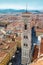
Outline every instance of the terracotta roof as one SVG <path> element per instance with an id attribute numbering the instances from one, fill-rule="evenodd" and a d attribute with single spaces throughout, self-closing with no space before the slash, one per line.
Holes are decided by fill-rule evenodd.
<path id="1" fill-rule="evenodd" d="M 25 13 L 21 13 L 24 14 L 33 14 L 30 12 L 23 12 Z"/>
<path id="2" fill-rule="evenodd" d="M 15 46 L 15 42 L 14 41 L 8 42 L 8 40 L 5 40 L 5 42 L 2 41 L 1 43 L 2 43 L 0 46 L 0 50 L 3 49 L 1 50 L 5 49 L 8 50 L 13 47 Z"/>
<path id="3" fill-rule="evenodd" d="M 43 65 L 43 57 L 41 58 L 40 58 L 30 64 L 31 65 Z"/>
<path id="4" fill-rule="evenodd" d="M 37 33 L 38 31 L 40 33 L 41 32 L 42 34 L 43 30 L 43 29 L 35 29 Z"/>
<path id="5" fill-rule="evenodd" d="M 20 36 L 15 38 L 17 39 L 16 40 L 20 41 L 19 40 L 21 41 L 21 37 Z"/>
<path id="6" fill-rule="evenodd" d="M 37 57 L 37 50 L 39 49 L 35 49 L 38 47 L 36 45 L 35 48 L 34 57 L 32 58 L 36 59 L 29 65 L 43 65 L 43 38 L 41 39 L 40 50 L 40 54 L 39 58 L 35 58 Z"/>
<path id="7" fill-rule="evenodd" d="M 0 51 L 0 62 L 2 62 L 5 57 L 6 57 L 7 53 L 3 51 Z"/>
<path id="8" fill-rule="evenodd" d="M 38 54 L 38 50 L 39 50 L 37 45 L 35 45 L 34 48 L 33 59 L 34 60 L 37 58 Z"/>
<path id="9" fill-rule="evenodd" d="M 41 38 L 40 50 L 40 54 L 43 54 L 43 38 Z"/>

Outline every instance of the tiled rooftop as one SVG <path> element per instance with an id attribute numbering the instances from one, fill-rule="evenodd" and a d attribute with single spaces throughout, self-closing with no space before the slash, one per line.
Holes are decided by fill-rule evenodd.
<path id="1" fill-rule="evenodd" d="M 38 50 L 39 50 L 37 45 L 35 45 L 34 48 L 33 58 L 33 62 L 38 56 Z"/>
<path id="2" fill-rule="evenodd" d="M 34 49 L 35 50 L 33 56 L 33 62 L 29 65 L 43 65 L 43 38 L 41 38 L 41 42 L 39 47 L 37 47 L 37 44 Z M 39 59 L 38 57 L 38 53 L 40 53 L 39 55 Z M 39 49 L 40 46 L 40 51 Z M 39 51 L 38 52 L 38 50 L 39 50 Z"/>
<path id="3" fill-rule="evenodd" d="M 43 65 L 43 58 L 39 58 L 41 59 L 38 59 L 29 65 Z"/>
<path id="4" fill-rule="evenodd" d="M 41 39 L 40 50 L 40 54 L 43 54 L 43 38 Z"/>
<path id="5" fill-rule="evenodd" d="M 6 57 L 7 53 L 3 51 L 0 51 L 0 62 L 2 62 L 2 60 Z"/>

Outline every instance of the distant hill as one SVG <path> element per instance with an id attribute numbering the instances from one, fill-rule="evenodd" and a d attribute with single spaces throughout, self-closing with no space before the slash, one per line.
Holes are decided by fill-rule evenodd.
<path id="1" fill-rule="evenodd" d="M 11 9 L 0 9 L 0 14 L 5 14 L 12 13 L 10 14 L 15 13 L 19 13 L 26 12 L 26 10 L 24 9 L 19 10 Z M 28 10 L 28 12 L 35 13 L 39 13 L 37 14 L 42 13 L 43 13 L 43 11 L 35 10 Z"/>

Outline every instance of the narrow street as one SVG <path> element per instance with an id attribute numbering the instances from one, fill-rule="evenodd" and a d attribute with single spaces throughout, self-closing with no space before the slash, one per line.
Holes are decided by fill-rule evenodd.
<path id="1" fill-rule="evenodd" d="M 15 54 L 15 57 L 10 60 L 8 64 L 9 65 L 21 65 L 21 50 L 19 48 Z"/>

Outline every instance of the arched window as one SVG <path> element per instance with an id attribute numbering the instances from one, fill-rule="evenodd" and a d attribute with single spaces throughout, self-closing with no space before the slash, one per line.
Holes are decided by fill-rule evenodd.
<path id="1" fill-rule="evenodd" d="M 25 34 L 24 39 L 28 39 L 28 35 L 27 37 Z"/>
<path id="2" fill-rule="evenodd" d="M 25 29 L 26 31 L 27 29 L 27 24 L 24 25 Z"/>
<path id="3" fill-rule="evenodd" d="M 27 47 L 28 47 L 28 44 L 24 43 L 24 46 Z"/>

